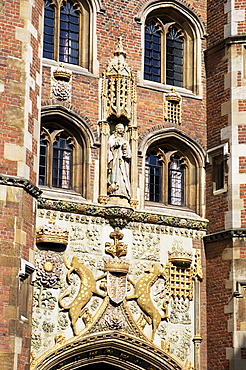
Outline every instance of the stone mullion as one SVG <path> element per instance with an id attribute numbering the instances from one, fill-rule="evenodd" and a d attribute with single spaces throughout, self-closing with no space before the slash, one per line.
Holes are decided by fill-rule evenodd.
<path id="1" fill-rule="evenodd" d="M 138 180 L 137 176 L 138 172 L 137 163 L 137 153 L 138 139 L 138 135 L 137 128 L 135 127 L 130 126 L 129 129 L 130 133 L 131 147 L 132 154 L 131 167 L 131 192 L 131 204 L 136 206 L 136 204 L 134 203 L 137 199 L 137 192 Z"/>

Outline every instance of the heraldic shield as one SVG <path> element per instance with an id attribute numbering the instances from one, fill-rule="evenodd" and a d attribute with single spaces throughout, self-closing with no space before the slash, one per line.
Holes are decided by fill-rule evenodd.
<path id="1" fill-rule="evenodd" d="M 124 299 L 126 295 L 127 289 L 127 275 L 125 274 L 116 274 L 109 272 L 107 272 L 107 292 L 110 298 L 113 302 L 117 304 L 121 303 Z"/>

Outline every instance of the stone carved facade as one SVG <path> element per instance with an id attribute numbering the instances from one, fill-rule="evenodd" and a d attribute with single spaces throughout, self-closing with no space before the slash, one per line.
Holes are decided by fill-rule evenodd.
<path id="1" fill-rule="evenodd" d="M 192 239 L 190 235 L 182 236 L 175 232 L 167 233 L 168 229 L 152 224 L 141 225 L 133 222 L 121 230 L 110 225 L 105 219 L 92 216 L 78 216 L 72 213 L 63 214 L 59 211 L 40 210 L 40 222 L 43 226 L 51 217 L 61 229 L 69 230 L 69 242 L 65 251 L 36 251 L 39 270 L 34 286 L 33 329 L 33 369 L 39 369 L 44 358 L 51 355 L 59 343 L 56 339 L 59 335 L 63 335 L 63 346 L 77 338 L 85 338 L 90 333 L 98 334 L 105 331 L 115 331 L 133 335 L 149 342 L 153 342 L 161 348 L 168 342 L 169 353 L 178 364 L 193 360 L 193 346 L 191 333 L 194 329 L 193 281 L 201 279 L 198 273 L 200 262 L 199 256 L 192 247 Z M 176 266 L 169 260 L 168 253 L 175 252 L 183 257 L 185 251 L 192 257 L 191 265 L 183 267 Z M 59 270 L 52 269 L 50 264 L 59 266 Z M 56 284 L 52 282 L 56 275 Z M 105 244 L 99 243 L 104 238 Z"/>

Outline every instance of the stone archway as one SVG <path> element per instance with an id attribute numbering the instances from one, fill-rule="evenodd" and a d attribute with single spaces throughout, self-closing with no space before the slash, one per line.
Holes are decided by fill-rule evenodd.
<path id="1" fill-rule="evenodd" d="M 79 338 L 75 341 L 70 341 L 63 345 L 57 346 L 51 351 L 39 359 L 34 369 L 39 370 L 94 370 L 100 368 L 111 370 L 182 370 L 183 368 L 181 364 L 171 356 L 171 354 L 160 349 L 152 343 L 140 338 L 131 335 L 111 331 L 107 331 L 99 334 L 91 334 L 83 339 Z"/>
<path id="2" fill-rule="evenodd" d="M 104 362 L 98 362 L 100 363 L 89 364 L 91 365 L 86 365 L 78 369 L 79 370 L 98 370 L 100 367 L 100 370 L 122 370 L 123 368 L 116 366 L 108 364 Z"/>

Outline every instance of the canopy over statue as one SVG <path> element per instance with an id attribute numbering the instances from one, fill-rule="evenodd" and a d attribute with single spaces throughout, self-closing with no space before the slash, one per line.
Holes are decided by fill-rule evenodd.
<path id="1" fill-rule="evenodd" d="M 130 200 L 130 188 L 129 169 L 129 165 L 131 157 L 131 153 L 129 143 L 124 137 L 125 129 L 123 124 L 120 123 L 115 126 L 115 130 L 113 134 L 109 137 L 108 144 L 108 191 L 109 195 L 114 196 L 124 197 Z"/>

